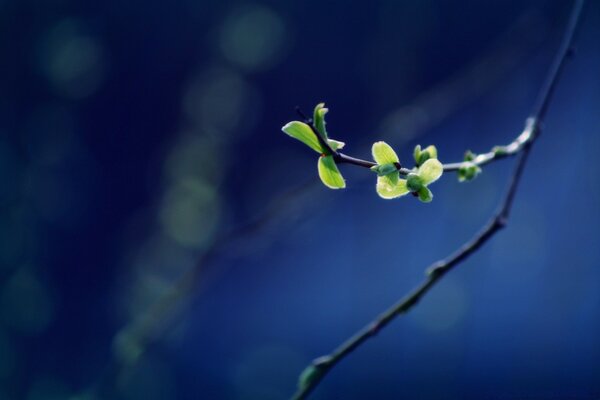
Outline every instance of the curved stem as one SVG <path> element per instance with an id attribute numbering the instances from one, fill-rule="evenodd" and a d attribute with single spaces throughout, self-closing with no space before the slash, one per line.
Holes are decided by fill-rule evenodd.
<path id="1" fill-rule="evenodd" d="M 463 244 L 460 248 L 448 257 L 432 264 L 427 270 L 427 275 L 424 281 L 378 317 L 328 355 L 316 359 L 305 370 L 301 377 L 298 389 L 292 399 L 304 399 L 311 393 L 331 369 L 344 358 L 360 346 L 368 339 L 374 336 L 397 316 L 407 312 L 448 272 L 467 258 L 484 244 L 507 223 L 517 188 L 533 145 L 538 137 L 553 94 L 571 50 L 574 36 L 580 21 L 584 0 L 576 0 L 560 47 L 540 93 L 532 114 L 526 121 L 525 129 L 513 142 L 504 148 L 505 151 L 494 151 L 493 156 L 489 153 L 478 156 L 473 162 L 482 165 L 496 159 L 510 156 L 519 153 L 519 157 L 498 210 L 472 239 Z M 445 169 L 452 170 L 459 169 L 462 163 L 445 164 Z"/>

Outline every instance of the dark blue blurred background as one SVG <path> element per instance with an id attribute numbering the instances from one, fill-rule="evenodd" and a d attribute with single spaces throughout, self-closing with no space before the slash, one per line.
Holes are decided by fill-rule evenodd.
<path id="1" fill-rule="evenodd" d="M 329 191 L 317 181 L 315 153 L 280 132 L 298 104 L 308 113 L 317 102 L 327 102 L 330 136 L 347 142 L 348 153 L 367 158 L 373 141 L 386 140 L 408 161 L 415 144 L 437 144 L 441 161 L 460 161 L 464 150 L 482 151 L 510 141 L 520 132 L 560 39 L 571 1 L 422 1 L 330 2 L 150 1 L 0 0 L 0 399 L 282 399 L 293 393 L 299 372 L 310 360 L 331 350 L 421 280 L 424 268 L 468 239 L 495 209 L 510 172 L 512 159 L 492 164 L 473 182 L 460 184 L 450 173 L 432 187 L 435 202 L 427 205 L 410 198 L 384 202 L 374 192 L 374 176 L 365 170 L 343 166 L 349 187 L 343 191 Z M 579 36 L 576 58 L 568 65 L 520 188 L 509 227 L 443 281 L 406 317 L 399 319 L 336 368 L 315 392 L 314 399 L 600 398 L 600 253 L 599 238 L 600 164 L 596 160 L 600 145 L 600 3 L 591 0 Z"/>

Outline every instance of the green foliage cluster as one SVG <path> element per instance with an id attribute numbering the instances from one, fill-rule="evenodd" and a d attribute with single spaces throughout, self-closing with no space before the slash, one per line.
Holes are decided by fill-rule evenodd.
<path id="1" fill-rule="evenodd" d="M 370 169 L 377 174 L 376 191 L 381 198 L 388 199 L 393 199 L 404 196 L 410 193 L 423 202 L 427 203 L 432 201 L 433 195 L 428 186 L 440 178 L 444 171 L 444 166 L 438 159 L 438 153 L 436 147 L 431 145 L 423 149 L 420 145 L 416 146 L 413 153 L 415 165 L 411 170 L 403 169 L 399 157 L 390 145 L 382 141 L 373 143 L 372 150 L 372 155 L 374 162 Z M 318 162 L 318 171 L 321 181 L 328 187 L 332 189 L 341 189 L 346 187 L 345 180 L 338 168 L 339 152 L 346 143 L 329 138 L 326 128 L 325 116 L 328 110 L 323 103 L 319 103 L 314 109 L 312 121 L 292 121 L 283 126 L 283 132 L 300 141 L 315 151 L 320 155 Z M 471 180 L 481 172 L 481 168 L 474 162 L 476 155 L 469 151 L 465 155 L 463 164 L 458 170 L 458 178 L 460 182 Z"/>

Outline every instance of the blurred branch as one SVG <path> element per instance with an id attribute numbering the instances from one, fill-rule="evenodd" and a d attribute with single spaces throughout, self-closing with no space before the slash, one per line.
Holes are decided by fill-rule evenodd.
<path id="1" fill-rule="evenodd" d="M 423 93 L 408 105 L 390 115 L 386 120 L 388 135 L 390 131 L 412 132 L 413 136 L 425 130 L 457 110 L 464 104 L 488 90 L 513 68 L 538 45 L 547 26 L 541 18 L 530 12 L 526 12 L 500 36 L 495 45 L 478 59 L 438 85 Z M 205 269 L 223 249 L 230 248 L 232 242 L 240 240 L 261 231 L 274 220 L 289 214 L 290 204 L 314 204 L 311 188 L 318 188 L 319 184 L 312 180 L 296 186 L 280 194 L 270 202 L 256 218 L 223 234 L 208 247 L 198 258 L 193 267 L 178 279 L 149 307 L 127 323 L 114 336 L 115 345 L 119 346 L 123 341 L 131 343 L 140 350 L 136 359 L 125 359 L 113 356 L 103 376 L 95 388 L 100 390 L 113 384 L 123 368 L 134 365 L 141 356 L 166 333 L 180 314 L 182 306 L 197 287 Z M 427 118 L 419 118 L 415 126 L 416 115 Z"/>
<path id="2" fill-rule="evenodd" d="M 360 346 L 368 339 L 374 336 L 397 316 L 407 312 L 448 272 L 475 252 L 497 232 L 507 224 L 516 191 L 533 145 L 539 136 L 549 105 L 565 64 L 572 52 L 572 44 L 581 16 L 584 0 L 576 0 L 563 39 L 531 115 L 526 121 L 526 125 L 515 145 L 515 150 L 519 155 L 513 172 L 499 209 L 476 235 L 448 257 L 432 264 L 427 270 L 427 277 L 422 283 L 373 321 L 328 355 L 317 358 L 305 369 L 300 378 L 298 391 L 294 394 L 293 399 L 304 399 L 312 392 L 330 370 L 344 358 Z"/>

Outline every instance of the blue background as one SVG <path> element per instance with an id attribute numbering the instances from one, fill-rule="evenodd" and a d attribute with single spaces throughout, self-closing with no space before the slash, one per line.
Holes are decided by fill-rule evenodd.
<path id="1" fill-rule="evenodd" d="M 279 131 L 292 118 L 296 104 L 309 113 L 317 102 L 327 102 L 329 135 L 347 143 L 347 153 L 368 159 L 372 142 L 387 140 L 408 166 L 415 144 L 436 144 L 442 162 L 459 161 L 467 148 L 479 153 L 512 140 L 522 129 L 559 42 L 571 6 L 567 1 L 424 1 L 330 2 L 150 1 L 0 0 L 0 399 L 282 399 L 293 393 L 300 370 L 315 357 L 326 354 L 419 282 L 427 265 L 449 254 L 478 230 L 498 204 L 515 160 L 494 162 L 472 183 L 460 183 L 449 173 L 431 187 L 435 200 L 427 205 L 410 198 L 384 202 L 374 192 L 374 175 L 366 170 L 342 165 L 348 189 L 329 191 L 318 182 L 315 154 Z M 597 398 L 600 394 L 600 255 L 599 238 L 600 165 L 596 160 L 600 144 L 600 6 L 590 0 L 579 36 L 576 57 L 568 64 L 547 117 L 544 132 L 532 152 L 508 227 L 439 283 L 413 311 L 393 323 L 335 368 L 314 393 L 314 399 Z"/>

